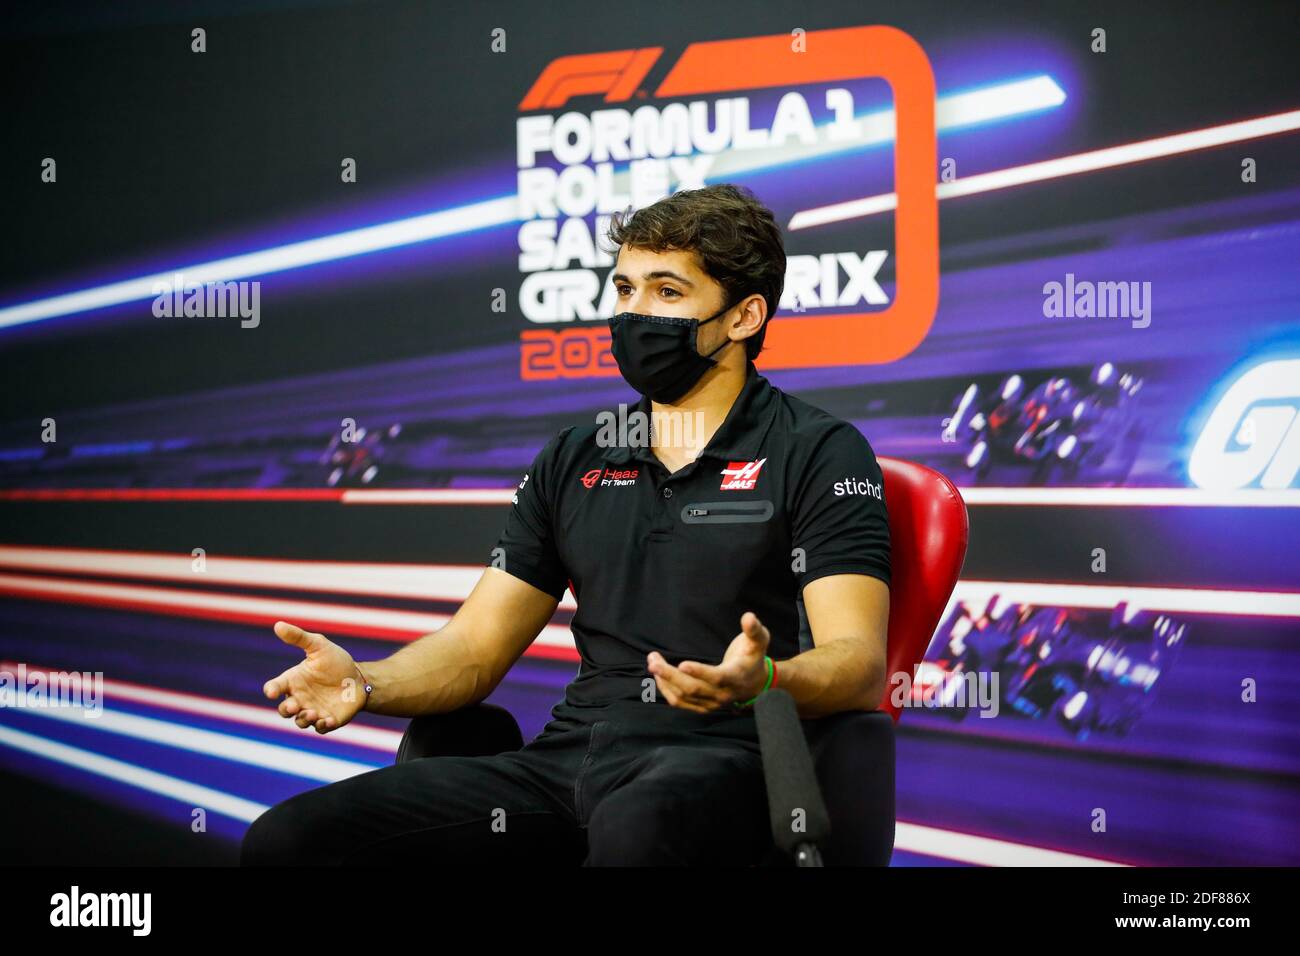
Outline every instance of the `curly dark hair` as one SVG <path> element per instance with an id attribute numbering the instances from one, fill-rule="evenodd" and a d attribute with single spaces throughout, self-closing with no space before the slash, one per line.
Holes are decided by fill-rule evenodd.
<path id="1" fill-rule="evenodd" d="M 645 208 L 614 213 L 607 235 L 615 250 L 625 244 L 654 252 L 678 250 L 695 252 L 705 273 L 722 285 L 727 301 L 733 303 L 750 294 L 760 293 L 767 303 L 767 318 L 757 333 L 745 340 L 747 356 L 752 361 L 760 353 L 768 324 L 777 311 L 786 274 L 786 257 L 781 232 L 772 212 L 746 188 L 725 183 L 677 192 Z"/>

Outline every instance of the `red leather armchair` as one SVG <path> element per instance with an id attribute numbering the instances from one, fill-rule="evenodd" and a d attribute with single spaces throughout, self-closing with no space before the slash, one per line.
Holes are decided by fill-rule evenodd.
<path id="1" fill-rule="evenodd" d="M 967 550 L 969 529 L 966 507 L 958 490 L 943 474 L 913 462 L 885 457 L 877 458 L 883 472 L 890 527 L 892 559 L 887 674 L 906 673 L 911 676 L 924 655 L 958 579 Z M 881 706 L 897 722 L 901 712 L 891 704 L 888 688 Z"/>

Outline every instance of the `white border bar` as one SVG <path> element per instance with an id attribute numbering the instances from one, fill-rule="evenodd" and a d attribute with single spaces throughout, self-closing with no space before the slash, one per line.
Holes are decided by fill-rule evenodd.
<path id="1" fill-rule="evenodd" d="M 422 600 L 463 601 L 475 586 L 487 566 L 270 559 L 207 555 L 203 572 L 193 570 L 194 557 L 183 553 L 123 551 L 95 549 L 0 545 L 0 567 L 15 570 L 143 578 L 186 582 L 195 585 L 214 584 L 367 595 Z M 571 593 L 567 590 L 559 607 L 570 610 L 577 607 Z"/>
<path id="2" fill-rule="evenodd" d="M 958 487 L 966 504 L 1109 507 L 1161 507 L 1300 508 L 1300 489 L 1243 489 L 1220 491 L 1195 488 L 1097 487 Z"/>
<path id="3" fill-rule="evenodd" d="M 106 697 L 138 703 L 156 708 L 280 731 L 297 737 L 308 734 L 315 738 L 321 737 L 314 730 L 298 728 L 291 718 L 281 717 L 270 701 L 264 706 L 255 706 L 238 702 L 104 678 L 102 686 Z M 393 756 L 399 748 L 403 732 L 384 728 L 362 725 L 354 722 L 323 735 L 327 741 L 368 748 Z M 27 673 L 51 674 L 53 669 L 24 662 Z M 16 672 L 20 662 L 0 659 L 0 671 Z"/>
<path id="4" fill-rule="evenodd" d="M 936 196 L 940 200 L 981 193 L 1155 159 L 1300 129 L 1300 109 L 1277 114 L 1130 143 L 988 172 L 937 184 Z M 876 215 L 897 208 L 897 194 L 892 192 L 812 208 L 795 213 L 787 226 L 790 231 Z"/>
<path id="5" fill-rule="evenodd" d="M 277 620 L 322 622 L 316 626 L 343 625 L 366 629 L 379 627 L 416 638 L 438 630 L 450 620 L 450 616 L 361 606 L 332 604 L 131 585 L 122 585 L 0 574 L 0 592 L 55 601 L 67 596 L 81 603 L 106 603 L 119 602 L 146 606 L 150 612 L 183 611 L 206 612 L 218 617 L 234 615 L 263 618 L 272 623 Z M 533 644 L 572 649 L 575 645 L 569 628 L 547 624 Z M 271 633 L 267 640 L 279 640 Z"/>
<path id="6" fill-rule="evenodd" d="M 983 866 L 1070 867 L 1123 867 L 1127 864 L 948 830 L 901 822 L 896 823 L 895 849 Z"/>
<path id="7" fill-rule="evenodd" d="M 999 598 L 999 606 L 1009 603 L 1096 609 L 1114 609 L 1122 602 L 1126 602 L 1130 615 L 1139 609 L 1192 614 L 1216 614 L 1249 617 L 1300 618 L 1300 592 L 1151 587 L 1120 585 L 1091 585 L 963 580 L 958 582 L 944 615 L 946 617 L 955 602 L 961 601 L 975 609 L 983 608 L 992 599 Z"/>
<path id="8" fill-rule="evenodd" d="M 104 777 L 173 799 L 193 807 L 200 807 L 250 824 L 270 807 L 184 780 L 30 734 L 0 724 L 0 744 L 87 772 Z"/>
<path id="9" fill-rule="evenodd" d="M 208 756 L 236 762 L 276 772 L 328 783 L 339 781 L 375 769 L 373 765 L 313 753 L 247 738 L 105 708 L 96 713 L 83 707 L 48 706 L 22 706 L 14 708 L 22 713 L 47 718 Z"/>

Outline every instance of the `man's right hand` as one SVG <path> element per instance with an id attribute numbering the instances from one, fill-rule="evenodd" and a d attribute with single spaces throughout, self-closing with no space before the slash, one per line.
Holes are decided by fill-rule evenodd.
<path id="1" fill-rule="evenodd" d="M 366 698 L 361 676 L 352 657 L 343 649 L 319 633 L 308 632 L 283 620 L 274 625 L 273 631 L 283 642 L 299 647 L 304 651 L 305 659 L 263 685 L 265 697 L 273 700 L 282 695 L 287 695 L 277 708 L 281 716 L 294 719 L 301 729 L 312 725 L 318 733 L 324 734 L 344 726 L 361 710 Z"/>

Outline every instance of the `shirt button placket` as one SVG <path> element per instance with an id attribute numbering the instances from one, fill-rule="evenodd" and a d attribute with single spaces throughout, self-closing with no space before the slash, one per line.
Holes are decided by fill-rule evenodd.
<path id="1" fill-rule="evenodd" d="M 671 500 L 673 496 L 673 489 L 670 485 L 671 477 L 665 471 L 660 478 L 657 497 L 660 504 L 652 528 L 652 540 L 665 542 L 671 539 L 673 529 L 675 524 L 672 512 Z"/>

